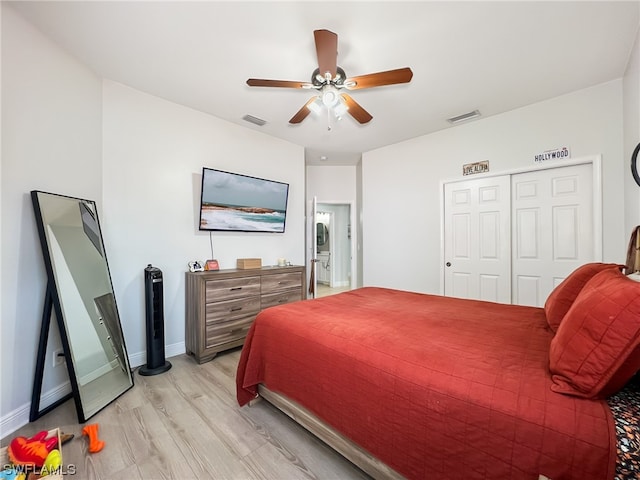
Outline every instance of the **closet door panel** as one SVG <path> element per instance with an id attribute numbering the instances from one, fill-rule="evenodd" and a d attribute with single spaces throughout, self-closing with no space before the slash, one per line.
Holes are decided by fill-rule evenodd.
<path id="1" fill-rule="evenodd" d="M 539 219 L 540 211 L 538 207 L 532 208 L 524 208 L 518 209 L 515 213 L 515 218 L 514 245 L 517 257 L 523 259 L 536 259 L 540 258 L 540 223 Z"/>
<path id="2" fill-rule="evenodd" d="M 592 166 L 588 164 L 533 171 L 512 176 L 512 199 L 513 235 L 514 241 L 512 259 L 513 281 L 512 287 L 513 303 L 522 305 L 543 306 L 551 290 L 576 268 L 594 259 L 593 232 L 593 193 Z"/>
<path id="3" fill-rule="evenodd" d="M 445 295 L 466 298 L 509 303 L 511 298 L 510 263 L 510 176 L 497 176 L 445 184 Z"/>
<path id="4" fill-rule="evenodd" d="M 569 205 L 565 206 L 557 206 L 552 208 L 553 239 L 552 249 L 554 261 L 575 260 L 579 259 L 580 239 L 577 234 L 580 230 L 579 224 L 580 210 L 579 205 Z"/>

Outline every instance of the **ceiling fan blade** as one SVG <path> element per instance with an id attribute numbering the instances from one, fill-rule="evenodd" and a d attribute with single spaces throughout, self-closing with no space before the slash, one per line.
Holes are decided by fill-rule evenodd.
<path id="1" fill-rule="evenodd" d="M 305 104 L 288 122 L 292 124 L 297 124 L 302 122 L 309 114 L 311 110 L 307 107 L 316 100 L 317 96 L 312 96 Z"/>
<path id="2" fill-rule="evenodd" d="M 320 75 L 324 78 L 326 72 L 330 72 L 332 80 L 335 77 L 337 69 L 337 34 L 325 29 L 314 31 L 314 37 L 316 46 L 316 50 Z"/>
<path id="3" fill-rule="evenodd" d="M 348 108 L 348 113 L 361 124 L 368 123 L 373 117 L 349 95 L 344 93 L 339 94 L 344 100 Z"/>
<path id="4" fill-rule="evenodd" d="M 352 90 L 382 86 L 395 84 L 406 83 L 411 81 L 413 74 L 412 70 L 408 67 L 398 69 L 375 73 L 349 78 L 344 82 L 346 88 Z"/>
<path id="5" fill-rule="evenodd" d="M 246 81 L 247 85 L 254 87 L 271 87 L 294 88 L 313 88 L 313 85 L 307 82 L 277 80 L 257 79 L 251 78 Z"/>

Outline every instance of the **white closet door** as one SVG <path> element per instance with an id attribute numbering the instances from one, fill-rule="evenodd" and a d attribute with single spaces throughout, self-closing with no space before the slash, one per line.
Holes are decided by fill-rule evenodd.
<path id="1" fill-rule="evenodd" d="M 573 165 L 512 175 L 512 263 L 513 277 L 512 292 L 514 304 L 537 306 L 543 306 L 548 295 L 554 287 L 579 266 L 594 259 L 593 195 L 592 164 Z"/>
<path id="2" fill-rule="evenodd" d="M 510 176 L 506 175 L 444 184 L 445 244 L 445 267 L 444 271 L 445 283 L 444 294 L 448 296 L 510 303 L 511 272 L 510 265 Z"/>

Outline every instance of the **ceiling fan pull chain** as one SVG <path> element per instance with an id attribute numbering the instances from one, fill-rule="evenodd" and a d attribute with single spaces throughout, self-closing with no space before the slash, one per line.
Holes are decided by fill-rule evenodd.
<path id="1" fill-rule="evenodd" d="M 331 131 L 332 127 L 331 126 L 331 108 L 329 107 L 327 107 L 327 116 L 328 126 L 327 130 L 330 131 Z"/>

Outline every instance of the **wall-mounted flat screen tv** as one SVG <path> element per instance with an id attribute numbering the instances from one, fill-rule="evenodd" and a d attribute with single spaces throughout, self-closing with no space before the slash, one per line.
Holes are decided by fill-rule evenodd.
<path id="1" fill-rule="evenodd" d="M 211 231 L 228 231 L 284 233 L 285 225 L 289 184 L 210 168 L 204 167 L 202 177 L 199 229 Z"/>

